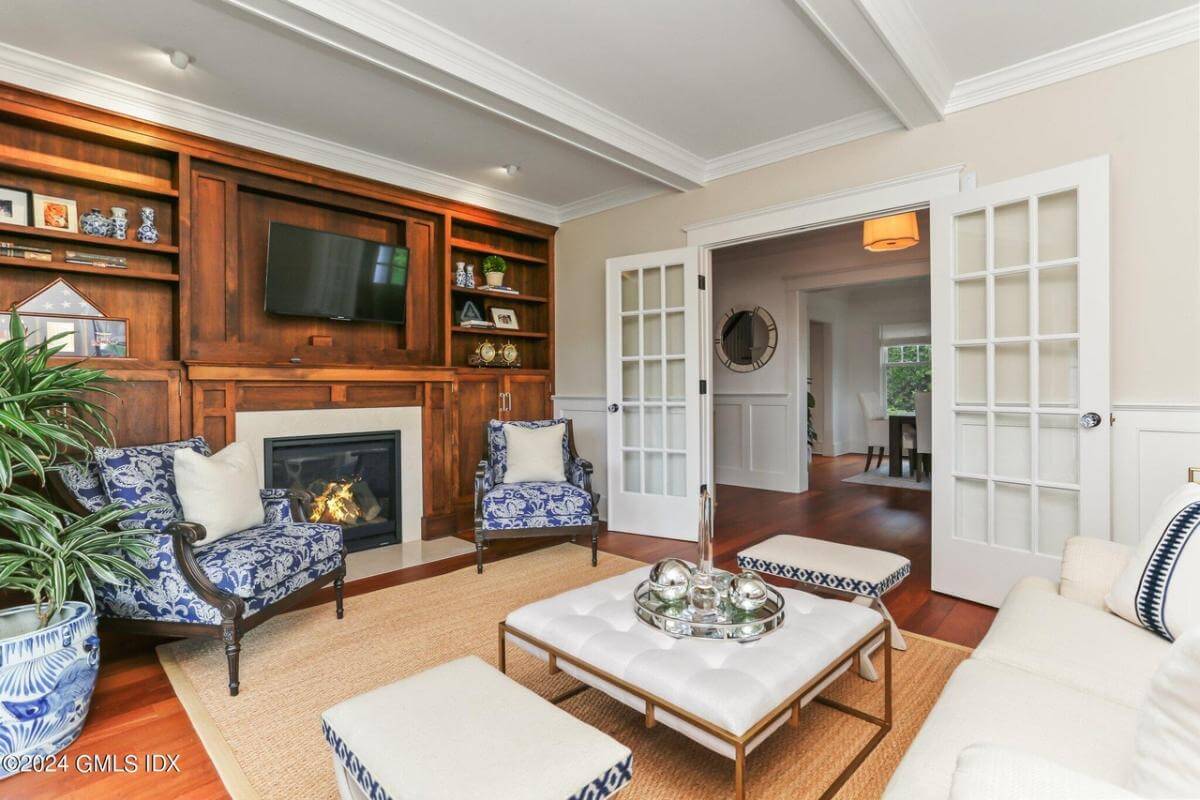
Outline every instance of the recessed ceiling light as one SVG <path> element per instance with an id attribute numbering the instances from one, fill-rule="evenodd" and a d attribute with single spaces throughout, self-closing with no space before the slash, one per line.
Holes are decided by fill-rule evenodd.
<path id="1" fill-rule="evenodd" d="M 188 54 L 181 50 L 176 49 L 167 51 L 170 62 L 173 66 L 181 70 L 185 70 L 194 59 Z"/>
<path id="2" fill-rule="evenodd" d="M 507 175 L 511 177 L 516 175 L 520 170 L 520 166 L 516 164 L 505 164 L 502 168 Z"/>

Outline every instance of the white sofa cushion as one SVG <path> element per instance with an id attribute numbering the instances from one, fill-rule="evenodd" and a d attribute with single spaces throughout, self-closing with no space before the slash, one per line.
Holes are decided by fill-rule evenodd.
<path id="1" fill-rule="evenodd" d="M 1169 798 L 1200 797 L 1200 629 L 1194 629 L 1177 640 L 1162 663 L 1151 684 L 1146 703 L 1139 713 L 1131 788 L 1143 796 L 1154 798 Z"/>
<path id="2" fill-rule="evenodd" d="M 1121 787 L 1066 768 L 1052 761 L 1018 750 L 987 744 L 976 744 L 965 748 L 958 758 L 949 800 L 1069 800 L 1135 800 L 1138 796 Z"/>
<path id="3" fill-rule="evenodd" d="M 474 655 L 446 663 L 344 701 L 322 714 L 322 730 L 347 778 L 369 797 L 389 797 L 398 800 L 448 800 L 452 798 L 484 798 L 506 800 L 607 796 L 628 782 L 632 768 L 631 750 L 510 679 Z"/>
<path id="4" fill-rule="evenodd" d="M 185 520 L 203 525 L 207 536 L 195 545 L 198 549 L 207 546 L 226 535 L 264 524 L 265 513 L 259 490 L 259 482 L 253 454 L 248 443 L 234 442 L 209 458 L 189 448 L 175 450 L 174 471 L 176 490 Z"/>
<path id="5" fill-rule="evenodd" d="M 1113 784 L 1126 785 L 1131 769 L 1137 711 L 1030 673 L 1023 670 L 972 657 L 957 668 L 890 781 L 883 797 L 893 800 L 947 800 L 958 754 L 967 746 L 984 741 L 1036 753 L 1071 769 Z"/>
<path id="6" fill-rule="evenodd" d="M 1054 584 L 1043 579 L 1030 577 L 1020 580 L 1009 593 L 984 639 L 971 658 L 1012 666 L 1133 708 L 1140 706 L 1159 663 L 1171 646 L 1159 637 L 1108 612 L 1064 598 L 1058 593 Z"/>
<path id="7" fill-rule="evenodd" d="M 540 482 L 565 482 L 563 455 L 563 440 L 566 428 L 565 422 L 544 427 L 535 428 L 512 425 L 504 425 L 507 453 L 507 462 L 503 483 Z"/>
<path id="8" fill-rule="evenodd" d="M 1107 611 L 1105 597 L 1127 565 L 1134 551 L 1131 547 L 1115 542 L 1089 537 L 1078 536 L 1069 538 L 1065 543 L 1060 575 L 1059 594 L 1065 598 Z"/>
<path id="9" fill-rule="evenodd" d="M 1165 500 L 1156 513 L 1136 552 L 1108 595 L 1107 603 L 1115 613 L 1171 641 L 1189 629 L 1200 625 L 1200 484 L 1186 484 Z"/>

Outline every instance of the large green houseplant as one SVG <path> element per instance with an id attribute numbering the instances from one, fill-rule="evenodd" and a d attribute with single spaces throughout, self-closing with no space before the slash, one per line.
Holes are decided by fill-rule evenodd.
<path id="1" fill-rule="evenodd" d="M 112 440 L 104 409 L 92 399 L 110 379 L 102 371 L 71 363 L 50 362 L 64 347 L 57 337 L 33 344 L 14 309 L 9 315 L 8 338 L 0 343 L 0 591 L 29 595 L 33 603 L 0 610 L 0 755 L 46 755 L 62 749 L 79 734 L 89 706 L 98 662 L 94 582 L 145 579 L 127 556 L 147 557 L 148 544 L 141 530 L 121 531 L 115 525 L 131 513 L 114 504 L 82 516 L 58 505 L 47 490 L 46 475 L 87 454 L 92 444 Z M 6 777 L 9 759 L 0 759 L 0 777 Z"/>

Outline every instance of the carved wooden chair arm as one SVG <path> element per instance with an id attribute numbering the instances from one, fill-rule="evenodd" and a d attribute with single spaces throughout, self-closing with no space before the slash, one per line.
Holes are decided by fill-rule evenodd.
<path id="1" fill-rule="evenodd" d="M 218 609 L 224 619 L 232 619 L 243 615 L 245 604 L 240 596 L 220 589 L 213 583 L 198 565 L 193 550 L 195 544 L 205 539 L 207 531 L 201 524 L 183 521 L 176 521 L 168 524 L 164 532 L 172 537 L 175 558 L 180 574 L 201 599 Z"/>

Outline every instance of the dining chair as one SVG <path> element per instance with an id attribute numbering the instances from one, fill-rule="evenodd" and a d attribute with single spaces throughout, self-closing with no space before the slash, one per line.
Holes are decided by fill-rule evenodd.
<path id="1" fill-rule="evenodd" d="M 914 479 L 920 483 L 931 471 L 932 434 L 931 427 L 932 416 L 930 392 L 919 392 L 915 394 L 916 417 L 916 439 L 911 458 L 912 472 Z"/>

